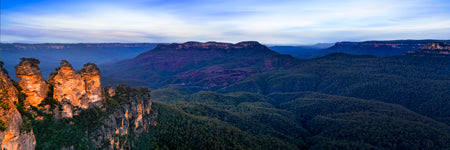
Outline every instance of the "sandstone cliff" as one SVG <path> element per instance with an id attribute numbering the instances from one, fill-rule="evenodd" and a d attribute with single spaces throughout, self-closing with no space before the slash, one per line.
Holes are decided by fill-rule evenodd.
<path id="1" fill-rule="evenodd" d="M 116 87 L 108 86 L 104 89 L 101 87 L 100 78 L 100 70 L 94 63 L 87 63 L 80 71 L 76 72 L 72 67 L 70 63 L 65 60 L 61 61 L 61 66 L 53 73 L 50 76 L 48 84 L 43 80 L 38 67 L 39 60 L 31 58 L 24 58 L 20 64 L 16 67 L 17 76 L 21 78 L 16 88 L 13 81 L 8 75 L 6 71 L 1 66 L 4 64 L 0 62 L 0 84 L 1 91 L 0 96 L 1 100 L 0 107 L 0 139 L 2 148 L 11 149 L 35 149 L 36 143 L 33 128 L 35 128 L 37 137 L 42 137 L 43 131 L 49 131 L 57 137 L 66 136 L 65 131 L 74 129 L 58 128 L 46 129 L 46 126 L 42 126 L 46 120 L 51 121 L 54 115 L 56 119 L 57 124 L 68 124 L 62 127 L 72 127 L 83 128 L 82 135 L 78 134 L 83 141 L 90 141 L 94 148 L 105 149 L 129 149 L 133 146 L 134 142 L 142 133 L 147 132 L 152 125 L 156 125 L 156 117 L 157 113 L 150 108 L 152 104 L 150 90 L 147 88 L 133 88 L 127 85 L 120 85 Z M 67 149 L 75 149 L 80 148 L 80 145 L 74 144 L 65 144 L 56 147 Z M 56 129 L 58 132 L 51 131 Z M 37 128 L 33 127 L 37 124 Z"/>
<path id="2" fill-rule="evenodd" d="M 407 52 L 410 54 L 417 55 L 450 55 L 450 43 L 446 42 L 430 42 L 418 50 L 411 51 Z"/>
<path id="3" fill-rule="evenodd" d="M 0 131 L 0 135 L 1 149 L 16 150 L 29 150 L 35 148 L 36 141 L 32 130 L 28 132 L 24 131 L 21 131 L 23 124 L 22 116 L 21 115 L 14 105 L 14 102 L 18 102 L 18 90 L 14 87 L 13 82 L 7 73 L 3 68 L 3 64 L 4 63 L 0 62 L 0 90 L 1 88 L 0 97 Z"/>
<path id="4" fill-rule="evenodd" d="M 376 41 L 354 42 L 338 42 L 332 47 L 315 52 L 315 57 L 322 56 L 333 53 L 338 52 L 346 53 L 351 54 L 365 54 L 379 56 L 389 56 L 400 55 L 406 53 L 410 51 L 419 49 L 428 43 L 433 42 L 446 42 L 441 40 L 394 40 L 392 41 Z"/>
<path id="5" fill-rule="evenodd" d="M 20 64 L 16 66 L 16 76 L 21 79 L 18 82 L 19 86 L 23 89 L 23 91 L 27 96 L 26 102 L 25 104 L 27 108 L 29 105 L 37 107 L 45 98 L 49 89 L 47 84 L 43 78 L 39 68 L 38 65 L 41 62 L 37 59 L 31 58 L 21 58 L 21 60 Z"/>
<path id="6" fill-rule="evenodd" d="M 151 125 L 156 125 L 156 114 L 151 108 L 152 103 L 150 99 L 151 97 L 150 90 L 147 88 L 132 88 L 127 85 L 119 85 L 116 87 L 107 86 L 105 89 L 109 95 L 106 95 L 108 108 L 107 109 L 107 116 L 103 119 L 104 124 L 96 132 L 99 137 L 94 140 L 95 145 L 100 146 L 102 141 L 108 141 L 109 146 L 108 149 L 130 149 L 134 142 L 142 132 L 147 132 Z"/>

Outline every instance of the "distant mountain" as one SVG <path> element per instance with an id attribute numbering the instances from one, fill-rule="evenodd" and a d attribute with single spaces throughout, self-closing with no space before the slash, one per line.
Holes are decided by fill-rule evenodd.
<path id="1" fill-rule="evenodd" d="M 203 43 L 195 42 L 188 42 L 181 44 L 160 44 L 154 49 L 141 54 L 135 58 L 107 64 L 102 66 L 104 78 L 104 83 L 109 83 L 114 84 L 122 82 L 127 82 L 136 85 L 155 87 L 168 84 L 175 84 L 203 88 L 209 88 L 225 86 L 242 80 L 253 74 L 292 67 L 301 61 L 289 55 L 283 55 L 271 50 L 265 46 L 257 42 L 241 42 L 236 44 L 212 42 Z"/>
<path id="2" fill-rule="evenodd" d="M 334 45 L 334 43 L 320 43 L 313 45 L 295 46 L 276 46 L 278 45 L 273 46 L 269 46 L 269 48 L 279 53 L 284 54 L 288 54 L 293 56 L 297 58 L 311 58 L 315 57 L 317 52 L 322 49 L 328 48 Z"/>
<path id="3" fill-rule="evenodd" d="M 433 42 L 450 42 L 450 40 L 394 40 L 392 41 L 376 41 L 354 42 L 338 42 L 328 47 L 310 46 L 275 46 L 269 47 L 272 49 L 280 53 L 284 54 L 288 54 L 298 58 L 313 58 L 318 57 L 337 52 L 343 53 L 354 54 L 364 54 L 378 56 L 391 56 L 403 54 L 409 51 L 420 49 L 420 48 L 428 43 Z"/>
<path id="4" fill-rule="evenodd" d="M 410 51 L 409 50 L 408 54 L 415 55 L 433 55 L 450 56 L 450 43 L 446 42 L 433 42 L 427 44 L 418 50 Z"/>
<path id="5" fill-rule="evenodd" d="M 65 59 L 72 63 L 73 67 L 77 69 L 82 68 L 84 63 L 89 62 L 100 64 L 134 57 L 141 53 L 153 48 L 158 44 L 152 43 L 90 43 L 68 44 L 53 43 L 39 44 L 8 43 L 0 43 L 0 60 L 5 63 L 4 67 L 10 71 L 14 71 L 14 65 L 19 63 L 22 57 L 36 58 L 40 60 L 40 68 L 46 80 L 49 74 L 56 68 L 59 67 L 59 61 Z M 16 78 L 14 75 L 12 78 Z"/>
<path id="6" fill-rule="evenodd" d="M 339 52 L 351 54 L 365 54 L 379 56 L 391 56 L 403 54 L 408 52 L 408 51 L 420 49 L 423 46 L 431 42 L 445 42 L 445 41 L 449 42 L 449 40 L 395 40 L 391 41 L 376 41 L 354 42 L 338 42 L 333 46 L 329 48 L 321 50 L 320 54 L 324 55 L 329 54 L 335 52 Z"/>

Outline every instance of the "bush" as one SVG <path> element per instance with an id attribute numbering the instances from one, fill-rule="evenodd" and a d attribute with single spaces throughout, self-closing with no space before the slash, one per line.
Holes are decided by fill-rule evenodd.
<path id="1" fill-rule="evenodd" d="M 6 124 L 7 122 L 2 119 L 0 119 L 0 131 L 2 132 L 6 130 L 7 128 Z"/>
<path id="2" fill-rule="evenodd" d="M 0 102 L 0 107 L 4 109 L 5 110 L 9 110 L 11 108 L 9 104 L 7 102 L 3 101 Z"/>

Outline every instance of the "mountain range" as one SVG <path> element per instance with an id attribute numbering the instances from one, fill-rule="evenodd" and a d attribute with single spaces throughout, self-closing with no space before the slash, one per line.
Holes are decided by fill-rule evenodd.
<path id="1" fill-rule="evenodd" d="M 271 46 L 270 48 L 284 54 L 288 54 L 301 59 L 309 58 L 313 58 L 323 56 L 332 53 L 338 52 L 352 54 L 363 54 L 379 56 L 390 56 L 399 55 L 414 50 L 418 49 L 430 42 L 450 42 L 449 40 L 393 40 L 389 41 L 375 41 L 353 42 L 338 42 L 334 44 L 325 44 L 306 46 Z"/>

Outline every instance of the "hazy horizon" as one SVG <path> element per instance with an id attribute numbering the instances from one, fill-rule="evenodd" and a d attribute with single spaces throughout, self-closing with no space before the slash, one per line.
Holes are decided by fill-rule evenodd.
<path id="1" fill-rule="evenodd" d="M 227 43 L 236 44 L 240 42 L 247 42 L 245 41 L 233 42 L 213 41 L 195 41 L 175 42 L 71 42 L 60 43 L 52 42 L 34 42 L 36 43 L 30 42 L 5 42 L 1 41 L 0 43 L 5 44 L 170 44 L 174 43 L 179 44 L 190 42 L 198 42 L 203 43 L 210 42 Z M 270 44 L 262 43 L 258 41 L 259 43 L 268 46 L 311 46 L 325 44 L 334 44 L 340 42 L 361 42 L 382 41 L 392 41 L 413 40 L 418 40 L 416 41 L 423 40 L 435 40 L 446 41 L 450 41 L 450 39 L 396 39 L 392 40 L 375 40 L 355 41 L 346 41 L 326 42 L 311 43 L 301 44 L 294 44 L 296 43 L 290 44 Z"/>

